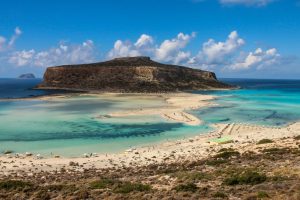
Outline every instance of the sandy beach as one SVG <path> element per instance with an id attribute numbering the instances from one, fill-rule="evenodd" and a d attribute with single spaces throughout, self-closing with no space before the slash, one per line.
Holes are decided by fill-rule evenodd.
<path id="1" fill-rule="evenodd" d="M 149 93 L 145 94 L 135 93 L 126 94 L 122 93 L 99 93 L 91 92 L 89 93 L 77 94 L 55 95 L 36 97 L 25 98 L 7 99 L 0 99 L 0 101 L 32 101 L 30 100 L 48 101 L 53 102 L 63 100 L 67 100 L 72 97 L 76 96 L 89 97 L 98 97 L 108 99 L 119 99 L 117 98 L 126 99 L 127 97 L 131 98 L 142 99 L 153 99 L 160 100 L 166 104 L 161 106 L 145 107 L 137 108 L 129 110 L 110 113 L 106 115 L 101 115 L 94 117 L 100 120 L 104 118 L 113 118 L 144 115 L 142 116 L 153 115 L 159 115 L 164 118 L 170 121 L 184 123 L 190 125 L 200 125 L 202 120 L 188 113 L 189 110 L 191 110 L 215 105 L 211 102 L 215 97 L 211 95 L 202 95 L 182 92 L 178 93 Z"/>
<path id="2" fill-rule="evenodd" d="M 126 111 L 117 112 L 108 114 L 106 117 L 125 117 L 129 116 L 148 115 L 159 115 L 168 120 L 176 122 L 184 123 L 190 125 L 197 125 L 201 124 L 201 120 L 191 114 L 187 113 L 188 110 L 199 109 L 197 108 L 205 107 L 213 105 L 212 101 L 215 97 L 211 95 L 200 95 L 188 93 L 171 93 L 169 94 L 159 94 L 161 95 L 153 94 L 146 94 L 152 96 L 153 95 L 164 99 L 167 104 L 168 105 L 161 108 L 143 108 Z M 98 118 L 102 118 L 105 116 L 98 116 Z M 112 94 L 105 94 L 108 95 L 114 95 Z"/>
<path id="3" fill-rule="evenodd" d="M 300 131 L 300 123 L 298 122 L 282 127 L 267 127 L 254 125 L 238 124 L 214 124 L 216 130 L 209 133 L 190 138 L 174 141 L 167 142 L 151 146 L 129 149 L 123 152 L 115 154 L 98 154 L 94 153 L 83 155 L 77 158 L 65 158 L 55 155 L 51 158 L 43 158 L 38 155 L 24 154 L 12 154 L 2 155 L 0 163 L 1 172 L 1 176 L 12 174 L 16 174 L 21 176 L 25 174 L 31 174 L 35 172 L 48 171 L 58 171 L 62 169 L 79 171 L 83 171 L 87 169 L 97 169 L 131 167 L 135 167 L 161 163 L 174 163 L 197 160 L 210 156 L 222 148 L 234 148 L 241 152 L 250 151 L 258 152 L 262 145 L 255 144 L 262 139 L 271 139 L 275 142 L 267 145 L 270 146 L 274 145 L 284 147 L 291 147 L 297 144 L 290 139 L 298 135 Z"/>

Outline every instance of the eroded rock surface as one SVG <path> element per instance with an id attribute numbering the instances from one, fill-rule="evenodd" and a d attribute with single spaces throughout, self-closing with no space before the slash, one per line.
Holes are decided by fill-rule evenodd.
<path id="1" fill-rule="evenodd" d="M 59 66 L 46 68 L 47 69 L 44 75 L 44 82 L 38 86 L 38 88 L 51 89 L 62 89 L 85 90 L 99 90 L 109 92 L 171 92 L 185 90 L 210 89 L 221 88 L 230 88 L 231 86 L 218 81 L 216 77 L 215 73 L 181 66 L 163 64 L 153 61 L 148 57 L 125 57 L 123 58 L 117 58 L 109 61 L 89 64 Z"/>

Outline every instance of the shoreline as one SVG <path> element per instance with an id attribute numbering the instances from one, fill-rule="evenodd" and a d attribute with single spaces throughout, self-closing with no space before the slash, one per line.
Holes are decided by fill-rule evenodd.
<path id="1" fill-rule="evenodd" d="M 38 173 L 43 171 L 52 172 L 61 170 L 82 171 L 92 169 L 117 169 L 127 167 L 139 167 L 148 166 L 154 164 L 165 164 L 180 163 L 188 161 L 195 161 L 209 157 L 213 152 L 217 152 L 223 148 L 230 148 L 237 149 L 241 152 L 245 152 L 249 151 L 258 152 L 261 146 L 256 143 L 263 139 L 271 139 L 275 143 L 265 144 L 270 146 L 275 145 L 283 147 L 291 147 L 291 143 L 282 141 L 285 139 L 292 138 L 299 135 L 300 129 L 300 122 L 296 122 L 289 125 L 278 127 L 265 127 L 256 125 L 228 124 L 214 124 L 216 130 L 209 133 L 181 140 L 164 142 L 158 144 L 129 149 L 120 153 L 96 154 L 88 154 L 83 157 L 71 158 L 67 158 L 56 156 L 49 158 L 43 158 L 36 155 L 21 156 L 7 155 L 0 156 L 1 160 L 0 165 L 1 171 L 0 176 L 7 176 L 12 174 L 16 174 L 20 175 Z"/>
<path id="2" fill-rule="evenodd" d="M 282 142 L 282 138 L 290 138 L 296 136 L 300 133 L 300 122 L 296 122 L 280 127 L 268 127 L 256 125 L 238 124 L 233 123 L 229 124 L 223 123 L 213 124 L 214 130 L 207 133 L 184 139 L 180 139 L 175 141 L 161 142 L 150 145 L 128 149 L 123 152 L 102 154 L 92 153 L 86 154 L 82 157 L 71 158 L 54 155 L 50 158 L 44 158 L 40 155 L 24 154 L 11 154 L 1 155 L 0 167 L 1 169 L 0 176 L 8 176 L 12 174 L 16 174 L 21 176 L 36 173 L 43 171 L 52 172 L 61 170 L 82 171 L 92 169 L 103 169 L 147 166 L 153 164 L 168 164 L 189 161 L 196 161 L 210 156 L 212 152 L 216 152 L 222 148 L 233 148 L 238 149 L 242 152 L 249 151 L 257 151 L 257 142 L 262 139 L 272 139 L 275 143 L 284 147 L 289 145 L 289 143 Z M 172 94 L 148 94 L 148 95 L 164 99 L 168 105 L 161 109 L 154 108 L 136 109 L 124 112 L 111 113 L 111 117 L 124 117 L 132 115 L 138 115 L 157 114 L 175 121 L 181 121 L 190 125 L 196 125 L 201 122 L 200 120 L 195 122 L 195 120 L 185 121 L 185 117 L 190 118 L 190 114 L 181 119 L 180 115 L 186 115 L 185 111 L 215 105 L 210 101 L 216 98 L 210 95 L 183 93 L 174 93 Z M 39 97 L 39 100 L 54 100 L 58 98 L 67 98 L 71 95 L 59 95 L 53 96 Z M 105 95 L 111 96 L 122 95 L 129 95 L 122 93 L 105 93 Z M 86 93 L 84 94 L 75 94 L 84 96 L 103 95 L 103 93 L 97 94 Z M 144 95 L 146 94 L 134 93 L 133 95 Z M 185 104 L 189 101 L 189 105 Z"/>

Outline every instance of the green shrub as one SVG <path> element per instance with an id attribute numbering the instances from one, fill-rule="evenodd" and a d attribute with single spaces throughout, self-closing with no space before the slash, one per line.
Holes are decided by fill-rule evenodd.
<path id="1" fill-rule="evenodd" d="M 75 192 L 77 189 L 75 185 L 71 184 L 72 185 L 64 184 L 52 184 L 54 185 L 49 185 L 42 187 L 47 191 L 52 192 L 56 192 L 63 191 L 69 193 Z"/>
<path id="2" fill-rule="evenodd" d="M 219 191 L 213 194 L 214 199 L 215 198 L 227 198 L 227 195 L 224 193 Z"/>
<path id="3" fill-rule="evenodd" d="M 60 184 L 56 184 L 54 185 L 49 185 L 45 187 L 47 190 L 52 191 L 60 191 L 64 189 L 64 185 Z"/>
<path id="4" fill-rule="evenodd" d="M 240 153 L 236 151 L 231 151 L 232 150 L 228 151 L 224 151 L 219 153 L 214 156 L 216 158 L 228 159 L 234 156 L 239 156 L 240 154 Z"/>
<path id="5" fill-rule="evenodd" d="M 266 181 L 267 178 L 265 174 L 261 174 L 255 171 L 247 170 L 240 174 L 236 174 L 231 177 L 229 177 L 224 180 L 224 184 L 229 185 L 235 185 L 248 184 L 253 185 L 261 183 L 265 181 Z"/>
<path id="6" fill-rule="evenodd" d="M 206 161 L 206 165 L 215 166 L 219 166 L 220 165 L 229 162 L 227 160 L 219 159 L 211 159 Z"/>
<path id="7" fill-rule="evenodd" d="M 116 180 L 108 179 L 100 179 L 102 180 L 97 180 L 90 183 L 90 188 L 93 189 L 104 189 L 114 185 L 117 181 Z"/>
<path id="8" fill-rule="evenodd" d="M 257 144 L 262 144 L 273 143 L 273 140 L 269 139 L 263 139 L 259 141 L 258 140 Z"/>
<path id="9" fill-rule="evenodd" d="M 275 176 L 270 177 L 270 181 L 271 180 L 275 182 L 279 182 L 284 181 L 288 179 L 288 177 L 283 176 L 279 175 L 275 175 Z"/>
<path id="10" fill-rule="evenodd" d="M 34 199 L 38 199 L 49 200 L 51 199 L 50 191 L 49 193 L 47 190 L 41 189 L 43 190 L 39 190 L 34 196 Z"/>
<path id="11" fill-rule="evenodd" d="M 198 188 L 194 183 L 189 183 L 185 184 L 181 184 L 175 187 L 174 189 L 178 192 L 196 192 Z"/>
<path id="12" fill-rule="evenodd" d="M 232 151 L 234 151 L 234 149 L 230 148 L 221 148 L 218 152 Z"/>
<path id="13" fill-rule="evenodd" d="M 151 189 L 151 187 L 150 185 L 146 185 L 139 183 L 123 182 L 118 180 L 108 179 L 99 179 L 101 180 L 97 180 L 90 183 L 90 188 L 93 189 L 100 189 L 111 188 L 114 192 L 119 193 L 129 193 L 135 191 L 147 191 Z"/>
<path id="14" fill-rule="evenodd" d="M 290 149 L 286 148 L 277 148 L 276 147 L 272 148 L 264 149 L 262 152 L 266 154 L 272 154 L 270 155 L 278 154 L 276 155 L 281 154 L 279 155 L 285 154 L 291 151 Z"/>
<path id="15" fill-rule="evenodd" d="M 0 181 L 0 189 L 9 190 L 18 189 L 22 189 L 27 188 L 33 186 L 33 184 L 28 182 L 26 182 L 19 180 L 2 180 L 4 181 Z"/>
<path id="16" fill-rule="evenodd" d="M 264 191 L 259 191 L 257 194 L 257 198 L 261 199 L 265 198 L 269 198 L 269 195 Z"/>
<path id="17" fill-rule="evenodd" d="M 139 183 L 123 182 L 119 184 L 118 183 L 117 187 L 114 188 L 114 192 L 119 193 L 129 193 L 135 191 L 144 192 L 142 191 L 147 191 L 151 190 L 151 186 L 149 185 L 147 185 Z"/>

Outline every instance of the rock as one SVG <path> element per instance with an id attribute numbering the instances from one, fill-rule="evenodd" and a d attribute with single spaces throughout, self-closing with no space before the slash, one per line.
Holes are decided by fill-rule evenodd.
<path id="1" fill-rule="evenodd" d="M 17 78 L 26 79 L 31 79 L 35 78 L 34 74 L 30 73 L 26 73 L 28 74 L 22 74 Z"/>
<path id="2" fill-rule="evenodd" d="M 38 159 L 42 159 L 43 157 L 42 158 L 41 154 L 37 154 L 36 157 Z"/>
<path id="3" fill-rule="evenodd" d="M 33 176 L 35 174 L 31 173 L 28 173 L 27 176 Z"/>
<path id="4" fill-rule="evenodd" d="M 25 155 L 28 156 L 32 156 L 33 154 L 29 152 L 26 152 Z"/>
<path id="5" fill-rule="evenodd" d="M 69 162 L 69 166 L 79 166 L 79 163 L 71 161 Z"/>
<path id="6" fill-rule="evenodd" d="M 36 88 L 43 89 L 59 89 L 80 90 L 84 91 L 93 90 L 98 90 L 108 92 L 171 92 L 183 90 L 213 89 L 216 88 L 231 88 L 233 87 L 218 81 L 215 74 L 212 72 L 189 68 L 181 66 L 164 64 L 153 61 L 148 57 L 126 57 L 124 58 L 117 58 L 109 61 L 89 64 L 59 66 L 47 68 L 47 69 L 44 75 L 44 81 Z"/>
<path id="7" fill-rule="evenodd" d="M 11 150 L 6 150 L 2 153 L 5 154 L 10 154 L 14 152 Z"/>
<path id="8" fill-rule="evenodd" d="M 84 152 L 83 157 L 87 158 L 90 157 L 89 154 L 85 153 Z"/>
<path id="9" fill-rule="evenodd" d="M 98 157 L 98 154 L 96 153 L 92 153 L 92 156 L 97 157 Z"/>

